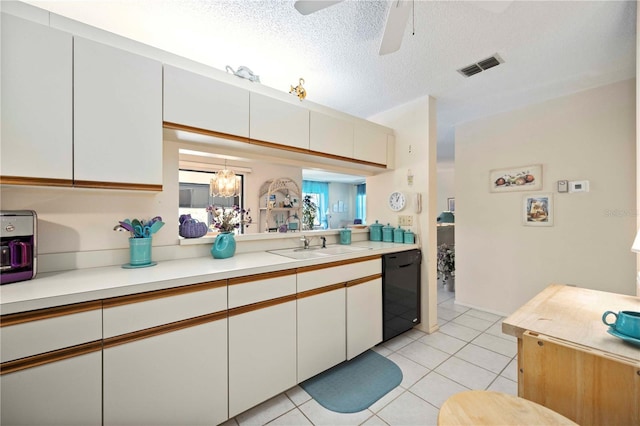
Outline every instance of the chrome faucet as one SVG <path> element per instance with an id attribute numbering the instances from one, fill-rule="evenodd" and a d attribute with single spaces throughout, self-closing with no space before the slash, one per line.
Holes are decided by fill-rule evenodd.
<path id="1" fill-rule="evenodd" d="M 300 239 L 303 243 L 304 245 L 304 249 L 308 249 L 309 248 L 310 240 L 306 238 L 307 237 L 303 235 Z"/>
<path id="2" fill-rule="evenodd" d="M 321 236 L 320 238 L 322 241 L 322 248 L 326 248 L 326 238 L 325 236 Z"/>

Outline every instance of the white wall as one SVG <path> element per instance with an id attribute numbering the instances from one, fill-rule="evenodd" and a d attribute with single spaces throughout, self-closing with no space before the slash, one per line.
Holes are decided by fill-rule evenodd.
<path id="1" fill-rule="evenodd" d="M 444 165 L 438 164 L 437 175 L 437 209 L 438 213 L 449 210 L 448 207 L 448 198 L 455 198 L 455 172 L 454 165 L 448 163 Z"/>
<path id="2" fill-rule="evenodd" d="M 331 219 L 330 220 L 330 228 L 334 229 L 343 227 L 353 222 L 355 215 L 355 208 L 356 186 L 352 184 L 334 182 L 329 184 L 329 200 L 328 207 L 330 210 Z M 343 211 L 336 212 L 333 208 L 338 202 L 342 202 L 343 207 Z"/>
<path id="3" fill-rule="evenodd" d="M 636 228 L 640 230 L 640 108 L 637 106 L 640 105 L 640 85 L 636 85 L 636 90 L 636 184 L 637 188 L 636 197 L 636 213 L 637 219 Z M 640 81 L 640 31 L 637 31 L 636 40 L 636 81 Z M 636 286 L 636 295 L 640 297 L 640 279 L 637 279 Z M 640 253 L 636 257 L 636 269 L 640 271 Z M 636 7 L 637 19 L 637 28 L 640 28 L 640 12 Z M 640 277 L 640 273 L 637 276 Z"/>
<path id="4" fill-rule="evenodd" d="M 369 118 L 371 120 L 395 129 L 396 140 L 395 151 L 395 170 L 375 176 L 367 178 L 367 224 L 373 224 L 377 218 L 383 224 L 389 223 L 397 227 L 399 214 L 414 216 L 414 225 L 411 230 L 417 234 L 417 242 L 422 245 L 423 257 L 421 272 L 421 324 L 419 328 L 428 332 L 437 331 L 437 297 L 435 260 L 436 256 L 436 157 L 436 100 L 428 96 Z M 389 193 L 400 190 L 409 195 L 420 193 L 423 197 L 423 210 L 421 214 L 413 213 L 414 201 L 410 195 L 406 208 L 398 214 L 391 211 L 387 205 Z M 413 185 L 409 186 L 407 180 L 407 169 L 411 169 L 414 175 Z"/>
<path id="5" fill-rule="evenodd" d="M 561 283 L 625 294 L 635 294 L 636 258 L 630 251 L 636 227 L 635 81 L 630 80 L 590 90 L 461 125 L 456 132 L 456 302 L 504 314 L 512 312 L 551 283 Z M 553 227 L 529 227 L 521 224 L 523 192 L 489 193 L 489 170 L 529 165 L 543 164 L 543 192 L 552 193 L 555 201 L 555 222 Z M 590 180 L 590 193 L 556 193 L 556 180 Z"/>

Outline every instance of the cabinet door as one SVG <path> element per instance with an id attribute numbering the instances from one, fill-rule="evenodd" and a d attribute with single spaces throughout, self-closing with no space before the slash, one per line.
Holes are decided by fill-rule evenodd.
<path id="1" fill-rule="evenodd" d="M 113 346 L 105 340 L 104 359 L 104 424 L 133 425 L 149 424 L 158 425 L 212 425 L 222 423 L 228 419 L 227 374 L 227 321 L 225 317 L 215 321 Z"/>
<path id="2" fill-rule="evenodd" d="M 317 374 L 338 364 L 346 359 L 346 321 L 345 304 L 346 292 L 345 287 L 339 288 L 306 297 L 299 297 L 297 301 L 298 371 L 298 382 L 301 382 Z"/>
<path id="3" fill-rule="evenodd" d="M 164 64 L 164 97 L 163 101 L 164 121 L 232 135 L 249 137 L 249 91 L 210 78 Z"/>
<path id="4" fill-rule="evenodd" d="M 354 159 L 380 164 L 387 165 L 387 133 L 380 130 L 372 125 L 368 125 L 364 123 L 359 123 L 355 125 L 354 148 Z"/>
<path id="5" fill-rule="evenodd" d="M 317 152 L 335 155 L 348 158 L 353 158 L 354 152 L 354 127 L 352 122 L 334 117 L 314 111 L 310 111 L 310 149 Z"/>
<path id="6" fill-rule="evenodd" d="M 377 278 L 369 280 L 364 279 L 347 282 L 347 359 L 351 359 L 374 346 L 382 341 L 382 278 Z"/>
<path id="7" fill-rule="evenodd" d="M 72 35 L 9 15 L 1 14 L 1 49 L 2 53 L 1 70 L 1 150 L 0 169 L 3 176 L 27 177 L 65 180 L 67 185 L 71 185 L 72 171 Z"/>
<path id="8" fill-rule="evenodd" d="M 305 150 L 309 150 L 309 111 L 301 106 L 255 93 L 250 93 L 250 138 L 255 140 L 279 144 Z"/>
<path id="9" fill-rule="evenodd" d="M 232 417 L 296 385 L 296 301 L 293 300 L 262 308 L 258 305 L 253 310 L 235 315 L 234 310 L 230 310 L 229 323 L 229 416 Z"/>
<path id="10" fill-rule="evenodd" d="M 74 37 L 74 179 L 77 186 L 84 186 L 88 182 L 104 182 L 116 184 L 162 185 L 162 66 L 160 62 L 119 49 L 79 37 Z"/>
<path id="11" fill-rule="evenodd" d="M 83 425 L 100 425 L 102 421 L 102 354 L 98 343 L 97 351 L 44 364 L 34 363 L 35 366 L 0 376 L 0 404 L 2 408 L 0 412 L 0 425 Z"/>

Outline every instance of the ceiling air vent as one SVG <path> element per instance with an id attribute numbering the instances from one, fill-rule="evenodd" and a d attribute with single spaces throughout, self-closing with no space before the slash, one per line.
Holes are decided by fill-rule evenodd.
<path id="1" fill-rule="evenodd" d="M 505 61 L 496 54 L 495 55 L 477 62 L 478 63 L 473 64 L 457 70 L 461 74 L 466 77 L 469 77 L 476 74 L 488 69 L 497 66 Z"/>

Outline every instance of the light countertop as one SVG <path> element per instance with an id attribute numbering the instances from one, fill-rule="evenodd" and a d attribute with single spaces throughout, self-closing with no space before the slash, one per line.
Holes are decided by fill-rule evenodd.
<path id="1" fill-rule="evenodd" d="M 548 287 L 504 320 L 502 327 L 504 333 L 520 338 L 525 331 L 530 331 L 618 356 L 624 357 L 640 366 L 640 348 L 624 341 L 607 333 L 608 327 L 602 322 L 601 317 L 605 311 L 612 311 L 616 312 L 624 310 L 640 311 L 640 297 L 619 294 L 554 284 Z"/>
<path id="2" fill-rule="evenodd" d="M 373 255 L 377 255 L 419 248 L 418 245 L 360 241 L 353 246 L 367 247 L 371 249 L 346 254 L 313 259 L 297 260 L 266 252 L 255 252 L 239 254 L 227 259 L 216 259 L 205 257 L 163 261 L 152 267 L 133 269 L 125 269 L 120 266 L 113 266 L 72 270 L 39 274 L 32 280 L 4 285 L 0 288 L 0 314 L 7 314 L 108 298 L 143 292 L 255 274 L 295 268 Z"/>

